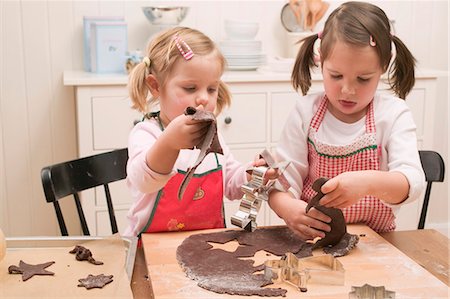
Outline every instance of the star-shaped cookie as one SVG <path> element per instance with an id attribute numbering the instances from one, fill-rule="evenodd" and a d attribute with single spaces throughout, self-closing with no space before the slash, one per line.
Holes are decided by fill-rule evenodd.
<path id="1" fill-rule="evenodd" d="M 86 278 L 79 279 L 80 284 L 77 285 L 80 287 L 84 287 L 87 289 L 98 288 L 102 288 L 107 284 L 111 283 L 113 280 L 113 275 L 107 275 L 105 276 L 104 274 L 96 275 L 89 274 Z"/>
<path id="2" fill-rule="evenodd" d="M 52 261 L 41 264 L 34 265 L 28 264 L 20 260 L 19 265 L 19 267 L 15 265 L 13 265 L 9 266 L 8 270 L 9 274 L 22 274 L 22 280 L 25 281 L 34 276 L 35 275 L 54 275 L 54 273 L 46 270 L 44 269 L 55 263 L 56 262 Z"/>

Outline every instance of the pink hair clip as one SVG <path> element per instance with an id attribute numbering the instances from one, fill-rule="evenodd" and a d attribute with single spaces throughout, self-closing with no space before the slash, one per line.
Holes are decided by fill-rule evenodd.
<path id="1" fill-rule="evenodd" d="M 190 60 L 194 55 L 193 51 L 191 49 L 184 40 L 181 39 L 177 33 L 174 37 L 174 39 L 176 43 L 176 45 L 182 55 L 185 59 L 186 60 Z M 183 45 L 186 49 L 188 51 L 185 51 L 182 46 Z"/>
<path id="2" fill-rule="evenodd" d="M 370 35 L 370 41 L 369 42 L 370 46 L 375 47 L 376 46 L 376 42 L 374 40 L 372 35 Z"/>

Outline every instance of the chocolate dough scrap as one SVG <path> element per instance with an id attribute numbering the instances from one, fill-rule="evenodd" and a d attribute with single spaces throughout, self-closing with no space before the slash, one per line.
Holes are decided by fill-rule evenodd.
<path id="1" fill-rule="evenodd" d="M 22 274 L 22 281 L 26 281 L 27 280 L 35 275 L 54 275 L 54 273 L 46 270 L 44 269 L 55 263 L 56 262 L 52 261 L 36 265 L 28 264 L 20 260 L 19 265 L 20 266 L 13 265 L 9 266 L 8 269 L 9 274 Z"/>
<path id="2" fill-rule="evenodd" d="M 312 256 L 313 244 L 303 241 L 296 236 L 285 226 L 266 228 L 258 228 L 253 232 L 242 230 L 231 230 L 214 233 L 196 234 L 186 238 L 178 248 L 176 253 L 178 262 L 190 279 L 197 281 L 200 287 L 221 294 L 244 295 L 253 295 L 273 297 L 286 295 L 287 289 L 264 287 L 273 284 L 271 280 L 265 278 L 263 274 L 254 274 L 264 269 L 264 264 L 253 266 L 253 261 L 240 259 L 246 257 L 253 257 L 257 251 L 263 250 L 280 257 L 291 251 L 299 258 Z M 218 249 L 214 249 L 208 242 L 224 244 L 235 240 L 240 244 L 234 253 Z"/>
<path id="3" fill-rule="evenodd" d="M 89 262 L 95 265 L 103 265 L 103 262 L 99 261 L 96 261 L 92 256 L 92 254 L 90 250 L 82 246 L 78 245 L 76 245 L 74 249 L 68 252 L 76 255 L 76 259 L 79 261 L 87 260 Z"/>
<path id="4" fill-rule="evenodd" d="M 113 280 L 113 275 L 106 275 L 102 274 L 96 275 L 89 274 L 86 278 L 79 279 L 80 284 L 78 284 L 78 287 L 84 287 L 87 289 L 98 288 L 102 288 L 107 284 L 111 283 Z"/>
<path id="5" fill-rule="evenodd" d="M 217 130 L 217 124 L 215 116 L 212 112 L 198 110 L 193 107 L 187 107 L 185 111 L 185 115 L 191 115 L 193 120 L 201 122 L 210 122 L 208 130 L 204 139 L 201 143 L 197 145 L 197 148 L 200 148 L 200 152 L 194 165 L 190 168 L 188 170 L 179 188 L 178 193 L 178 199 L 182 199 L 184 193 L 186 188 L 196 169 L 206 156 L 208 154 L 211 152 L 223 154 L 223 150 L 218 139 Z"/>
<path id="6" fill-rule="evenodd" d="M 337 257 L 343 256 L 348 254 L 350 250 L 354 248 L 359 241 L 359 236 L 353 234 L 345 233 L 345 234 L 340 241 L 336 245 L 329 247 L 328 246 L 323 248 L 323 251 L 328 254 L 331 254 L 332 256 Z"/>
<path id="7" fill-rule="evenodd" d="M 340 209 L 324 207 L 319 204 L 320 199 L 325 195 L 321 191 L 321 186 L 329 180 L 325 178 L 319 178 L 313 183 L 312 188 L 317 193 L 309 202 L 306 208 L 306 213 L 313 207 L 332 218 L 329 224 L 331 228 L 331 232 L 325 232 L 325 237 L 321 239 L 316 242 L 315 248 L 329 246 L 333 246 L 339 243 L 339 242 L 347 232 L 345 219 L 341 210 Z"/>
<path id="8" fill-rule="evenodd" d="M 306 208 L 306 213 L 313 207 L 330 217 L 331 221 L 329 224 L 331 228 L 331 232 L 325 232 L 325 237 L 317 241 L 314 245 L 313 249 L 323 247 L 325 253 L 331 254 L 335 257 L 346 255 L 359 241 L 359 236 L 347 233 L 347 228 L 344 216 L 340 209 L 321 206 L 319 202 L 324 195 L 321 191 L 321 187 L 329 180 L 325 178 L 319 178 L 312 185 L 313 190 L 318 193 L 311 199 Z"/>

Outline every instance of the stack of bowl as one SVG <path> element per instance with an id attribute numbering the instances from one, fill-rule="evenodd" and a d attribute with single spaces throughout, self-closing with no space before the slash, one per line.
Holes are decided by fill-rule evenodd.
<path id="1" fill-rule="evenodd" d="M 228 38 L 220 42 L 219 45 L 228 63 L 228 70 L 255 70 L 260 66 L 266 64 L 266 55 L 262 51 L 262 42 L 259 40 L 254 40 L 259 28 L 259 24 L 255 22 L 235 20 L 225 20 L 225 31 Z"/>
<path id="2" fill-rule="evenodd" d="M 142 10 L 147 19 L 149 20 L 152 25 L 157 25 L 176 26 L 182 21 L 183 21 L 189 11 L 189 7 L 175 6 L 170 6 L 166 7 L 162 6 L 147 6 L 142 8 Z"/>

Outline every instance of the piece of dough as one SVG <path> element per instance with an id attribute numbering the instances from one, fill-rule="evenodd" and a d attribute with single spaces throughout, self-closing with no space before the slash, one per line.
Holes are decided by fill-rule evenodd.
<path id="1" fill-rule="evenodd" d="M 278 256 L 283 256 L 288 252 L 293 252 L 298 258 L 312 256 L 313 244 L 303 241 L 293 234 L 291 230 L 284 226 L 282 227 L 259 228 L 252 232 L 248 232 L 244 230 L 232 230 L 213 233 L 195 234 L 185 239 L 177 249 L 177 260 L 189 278 L 198 281 L 198 285 L 203 288 L 217 293 L 226 294 L 244 295 L 248 296 L 253 295 L 272 297 L 279 296 L 285 296 L 287 290 L 280 288 L 263 287 L 269 285 L 273 282 L 265 278 L 263 274 L 254 274 L 255 272 L 264 270 L 264 264 L 253 266 L 253 260 L 239 258 L 254 256 L 256 252 L 263 250 Z M 231 241 L 237 241 L 240 245 L 233 253 L 219 249 L 214 249 L 208 242 L 224 244 Z M 329 251 L 333 252 L 333 247 L 327 248 Z M 339 250 L 346 254 L 350 251 Z"/>

